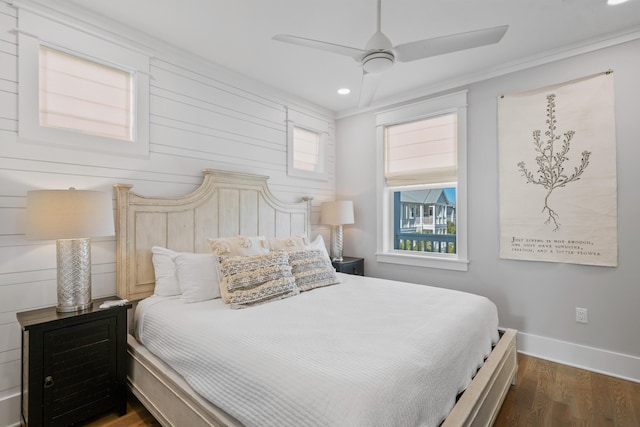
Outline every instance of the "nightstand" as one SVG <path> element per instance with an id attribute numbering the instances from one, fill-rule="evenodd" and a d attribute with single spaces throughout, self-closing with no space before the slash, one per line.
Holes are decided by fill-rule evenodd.
<path id="1" fill-rule="evenodd" d="M 21 403 L 23 426 L 67 426 L 113 409 L 120 415 L 126 414 L 126 356 L 127 310 L 132 307 L 131 303 L 103 309 L 99 308 L 102 302 L 119 298 L 109 297 L 94 300 L 91 308 L 80 312 L 68 313 L 57 313 L 55 307 L 33 310 L 16 314 L 22 329 L 22 396 Z"/>
<path id="2" fill-rule="evenodd" d="M 347 274 L 357 275 L 364 276 L 364 259 L 355 257 L 343 257 L 343 261 L 332 261 L 333 266 L 337 272 L 341 272 Z"/>

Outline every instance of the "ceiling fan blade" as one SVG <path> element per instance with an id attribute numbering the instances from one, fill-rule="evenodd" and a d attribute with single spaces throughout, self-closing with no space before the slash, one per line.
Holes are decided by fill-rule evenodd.
<path id="1" fill-rule="evenodd" d="M 450 35 L 401 44 L 393 48 L 396 60 L 402 62 L 407 62 L 468 49 L 496 43 L 500 41 L 508 29 L 508 25 L 467 32 Z"/>
<path id="2" fill-rule="evenodd" d="M 382 73 L 371 73 L 363 72 L 360 92 L 359 103 L 359 108 L 367 107 L 371 105 L 383 75 Z"/>
<path id="3" fill-rule="evenodd" d="M 310 39 L 284 34 L 279 34 L 273 37 L 274 40 L 290 43 L 298 45 L 317 49 L 348 56 L 359 62 L 366 52 L 366 51 L 356 48 Z"/>

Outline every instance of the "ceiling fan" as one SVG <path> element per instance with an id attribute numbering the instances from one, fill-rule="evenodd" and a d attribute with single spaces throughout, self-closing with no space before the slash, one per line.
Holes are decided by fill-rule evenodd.
<path id="1" fill-rule="evenodd" d="M 272 39 L 298 45 L 322 50 L 351 57 L 361 64 L 363 73 L 359 105 L 360 107 L 369 106 L 373 99 L 383 72 L 389 69 L 396 62 L 407 62 L 496 43 L 500 41 L 508 29 L 508 25 L 489 28 L 416 41 L 393 46 L 388 37 L 381 32 L 381 0 L 377 0 L 377 27 L 376 31 L 367 43 L 364 49 L 357 48 L 285 34 L 278 34 Z"/>

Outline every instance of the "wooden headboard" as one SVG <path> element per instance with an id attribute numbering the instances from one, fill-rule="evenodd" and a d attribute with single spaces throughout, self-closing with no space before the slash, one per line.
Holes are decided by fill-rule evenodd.
<path id="1" fill-rule="evenodd" d="M 116 223 L 117 265 L 117 293 L 119 297 L 134 301 L 150 296 L 153 292 L 155 281 L 151 250 L 152 246 L 160 246 L 181 252 L 206 253 L 210 251 L 207 238 L 226 237 L 241 235 L 248 236 L 284 237 L 303 234 L 310 238 L 310 213 L 311 197 L 299 203 L 284 203 L 277 200 L 267 186 L 268 177 L 264 176 L 207 169 L 202 172 L 204 176 L 202 184 L 194 191 L 182 197 L 162 198 L 143 197 L 131 191 L 132 184 L 115 184 L 117 207 Z"/>

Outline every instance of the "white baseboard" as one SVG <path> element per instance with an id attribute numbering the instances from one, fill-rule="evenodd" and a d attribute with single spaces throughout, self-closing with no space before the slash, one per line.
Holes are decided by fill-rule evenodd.
<path id="1" fill-rule="evenodd" d="M 524 354 L 583 369 L 631 381 L 640 383 L 640 357 L 596 348 L 550 338 L 519 332 L 517 345 L 518 351 Z"/>
<path id="2" fill-rule="evenodd" d="M 9 392 L 0 394 L 0 426 L 5 427 L 17 427 L 21 425 L 20 420 L 20 392 L 9 391 Z"/>

